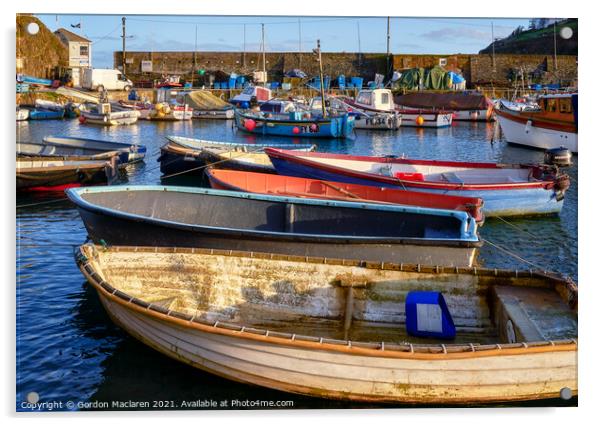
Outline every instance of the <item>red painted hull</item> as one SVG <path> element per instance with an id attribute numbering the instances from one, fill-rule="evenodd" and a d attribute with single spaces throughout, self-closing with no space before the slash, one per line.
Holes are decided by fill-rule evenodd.
<path id="1" fill-rule="evenodd" d="M 208 169 L 206 173 L 213 188 L 266 194 L 328 199 L 348 201 L 355 201 L 396 204 L 430 208 L 465 211 L 481 223 L 484 219 L 482 211 L 483 202 L 480 198 L 452 196 L 429 193 L 343 183 L 268 174 L 216 169 Z"/>
<path id="2" fill-rule="evenodd" d="M 75 183 L 73 184 L 69 184 L 50 186 L 40 186 L 28 188 L 23 190 L 23 192 L 64 192 L 66 189 L 79 187 L 83 186 L 79 183 Z"/>

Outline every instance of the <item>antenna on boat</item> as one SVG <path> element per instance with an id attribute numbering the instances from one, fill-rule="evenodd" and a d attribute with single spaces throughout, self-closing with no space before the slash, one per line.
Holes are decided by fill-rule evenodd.
<path id="1" fill-rule="evenodd" d="M 321 103 L 322 113 L 323 117 L 326 117 L 325 100 L 324 87 L 323 70 L 321 56 L 320 40 L 318 38 L 317 43 L 317 49 L 314 49 L 314 53 L 318 56 L 319 67 L 320 87 Z"/>

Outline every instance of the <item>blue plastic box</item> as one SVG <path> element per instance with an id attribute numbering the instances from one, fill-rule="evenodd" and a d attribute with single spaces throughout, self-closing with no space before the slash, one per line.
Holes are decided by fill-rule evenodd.
<path id="1" fill-rule="evenodd" d="M 452 318 L 444 298 L 440 292 L 414 291 L 408 293 L 406 300 L 406 328 L 409 335 L 420 337 L 447 339 L 454 339 L 456 335 L 456 329 Z"/>

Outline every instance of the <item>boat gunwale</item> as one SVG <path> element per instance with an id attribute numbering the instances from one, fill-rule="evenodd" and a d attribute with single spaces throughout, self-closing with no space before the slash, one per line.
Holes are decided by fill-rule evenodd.
<path id="1" fill-rule="evenodd" d="M 484 204 L 482 198 L 441 194 L 434 194 L 434 196 L 443 197 L 451 202 L 453 200 L 457 201 L 457 206 L 462 206 L 464 209 L 455 208 L 455 209 L 439 207 L 427 207 L 435 209 L 465 211 L 468 213 L 480 224 L 484 223 L 485 218 L 482 212 Z M 258 191 L 251 191 L 247 188 L 233 184 L 215 175 L 230 172 L 234 170 L 220 169 L 214 169 L 210 167 L 205 170 L 205 173 L 210 182 L 214 182 L 229 190 L 244 192 L 265 193 Z M 350 197 L 344 197 L 340 201 L 360 202 L 380 204 L 389 204 L 404 205 L 403 203 L 389 202 L 385 202 L 378 200 L 374 200 L 364 199 L 355 201 Z M 329 184 L 342 184 L 339 182 L 335 182 L 321 179 L 307 178 L 301 178 L 292 176 L 280 175 L 276 175 L 286 179 L 301 179 L 319 182 L 326 186 L 325 182 Z M 401 189 L 380 187 L 380 189 L 405 192 L 409 195 L 414 194 L 424 196 L 424 192 Z M 303 195 L 308 198 L 331 199 L 337 199 L 328 196 L 309 192 Z M 242 173 L 263 174 L 254 172 L 240 172 Z M 404 204 L 406 205 L 420 207 L 416 204 Z M 475 215 L 469 213 L 474 207 Z M 347 185 L 366 186 L 359 184 L 349 184 Z M 286 195 L 283 192 L 283 196 L 293 196 L 291 195 Z M 378 187 L 369 187 L 374 188 L 378 189 Z M 464 202 L 460 201 L 464 198 Z"/>
<path id="2" fill-rule="evenodd" d="M 405 164 L 428 165 L 458 167 L 467 167 L 488 169 L 502 169 L 506 168 L 517 169 L 542 169 L 542 166 L 532 165 L 509 165 L 493 163 L 472 163 L 429 160 L 411 160 L 398 158 L 355 156 L 315 152 L 299 153 L 281 149 L 271 148 L 265 148 L 265 152 L 269 157 L 317 169 L 335 172 L 342 175 L 354 177 L 376 182 L 384 182 L 396 186 L 456 190 L 511 190 L 543 188 L 547 190 L 552 189 L 555 181 L 551 180 L 533 182 L 497 183 L 477 184 L 479 183 L 464 184 L 440 182 L 404 180 L 391 176 L 382 175 L 377 173 L 359 171 L 339 166 L 321 163 L 312 159 L 312 157 L 327 158 L 390 164 Z"/>
<path id="3" fill-rule="evenodd" d="M 236 110 L 234 115 L 247 119 L 252 119 L 257 121 L 268 122 L 272 122 L 279 125 L 302 125 L 313 124 L 326 126 L 331 125 L 332 121 L 336 121 L 344 119 L 346 115 L 341 115 L 331 116 L 327 119 L 322 118 L 320 119 L 310 119 L 306 120 L 302 119 L 296 120 L 274 118 L 272 117 L 269 118 L 265 117 L 259 117 L 237 110 Z M 346 114 L 348 119 L 350 115 Z"/>
<path id="4" fill-rule="evenodd" d="M 135 144 L 128 144 L 123 142 L 109 141 L 99 139 L 83 138 L 64 136 L 47 135 L 42 138 L 44 143 L 28 142 L 27 143 L 38 145 L 64 146 L 91 149 L 97 149 L 95 148 L 81 147 L 74 145 L 72 145 L 68 142 L 76 142 L 80 141 L 84 142 L 90 142 L 113 145 L 123 150 L 127 150 L 134 153 L 146 153 L 147 149 L 146 145 L 134 143 Z"/>
<path id="5" fill-rule="evenodd" d="M 577 126 L 573 123 L 569 123 L 559 120 L 536 116 L 541 112 L 533 112 L 511 111 L 506 107 L 501 108 L 496 108 L 495 113 L 506 119 L 515 123 L 525 124 L 529 121 L 531 121 L 533 127 L 562 132 L 572 133 L 577 134 Z"/>
<path id="6" fill-rule="evenodd" d="M 99 295 L 141 314 L 179 326 L 195 329 L 206 333 L 223 335 L 236 338 L 266 342 L 270 344 L 324 351 L 332 351 L 351 355 L 401 359 L 434 360 L 466 359 L 497 356 L 520 355 L 550 352 L 577 351 L 578 342 L 576 338 L 568 339 L 526 342 L 488 344 L 406 344 L 344 340 L 273 331 L 220 321 L 206 321 L 193 315 L 186 314 L 149 303 L 113 287 L 100 276 L 87 255 L 98 256 L 95 245 L 88 243 L 79 247 L 74 254 L 77 265 L 90 284 L 96 289 Z M 101 249 L 120 252 L 182 253 L 259 258 L 354 266 L 372 269 L 397 270 L 418 269 L 411 272 L 425 272 L 420 265 L 399 265 L 401 269 L 388 269 L 385 263 L 296 256 L 278 255 L 267 253 L 233 251 L 210 249 L 198 249 L 120 246 Z M 431 273 L 444 273 L 494 275 L 498 277 L 500 273 L 509 273 L 513 276 L 536 276 L 560 282 L 567 290 L 576 304 L 577 286 L 571 279 L 538 271 L 528 272 L 482 268 L 464 268 L 427 266 Z"/>
<path id="7" fill-rule="evenodd" d="M 261 149 L 273 147 L 279 148 L 280 147 L 286 147 L 300 150 L 307 149 L 316 149 L 316 144 L 296 144 L 292 143 L 272 144 L 269 143 L 265 144 L 261 144 L 241 143 L 233 142 L 213 141 L 172 135 L 168 135 L 164 137 L 170 142 L 186 149 L 197 150 L 208 147 L 216 147 L 220 148 L 225 147 L 240 147 L 238 146 Z M 208 146 L 199 148 L 186 144 L 187 141 L 201 144 Z M 183 143 L 177 142 L 181 139 Z M 170 145 L 168 144 L 164 145 L 165 146 Z"/>
<path id="8" fill-rule="evenodd" d="M 68 198 L 81 209 L 111 217 L 179 229 L 188 230 L 201 230 L 208 233 L 223 233 L 231 235 L 244 235 L 259 238 L 270 238 L 277 237 L 282 240 L 288 240 L 302 242 L 324 242 L 360 244 L 364 243 L 373 244 L 408 244 L 426 246 L 432 245 L 437 246 L 475 248 L 481 247 L 483 243 L 477 233 L 475 219 L 465 211 L 433 209 L 396 205 L 382 205 L 371 203 L 364 203 L 301 198 L 242 192 L 211 189 L 174 186 L 148 185 L 138 185 L 126 186 L 118 186 L 69 188 L 65 191 Z M 455 238 L 424 238 L 412 237 L 396 238 L 340 235 L 332 234 L 311 234 L 269 231 L 262 231 L 247 229 L 221 227 L 178 222 L 131 213 L 93 204 L 82 197 L 82 193 L 125 192 L 138 190 L 158 192 L 173 192 L 221 196 L 295 204 L 315 205 L 319 206 L 351 208 L 361 210 L 389 211 L 401 213 L 416 214 L 429 214 L 437 216 L 450 216 L 456 218 L 459 222 L 459 236 Z"/>

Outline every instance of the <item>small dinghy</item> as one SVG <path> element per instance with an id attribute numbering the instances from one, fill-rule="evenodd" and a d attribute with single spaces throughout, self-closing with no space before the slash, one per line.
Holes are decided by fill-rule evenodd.
<path id="1" fill-rule="evenodd" d="M 198 188 L 167 186 L 121 186 L 117 187 L 69 189 L 66 194 L 76 204 L 89 235 L 96 243 L 102 240 L 111 245 L 139 245 L 193 247 L 271 252 L 303 256 L 325 256 L 346 259 L 360 258 L 371 261 L 398 262 L 468 266 L 472 264 L 478 247 L 482 245 L 478 237 L 474 219 L 465 212 L 393 205 L 282 197 Z"/>
<path id="2" fill-rule="evenodd" d="M 109 247 L 86 244 L 76 252 L 76 262 L 114 322 L 144 344 L 183 363 L 227 379 L 298 394 L 360 402 L 431 404 L 483 404 L 558 398 L 562 394 L 578 395 L 577 366 L 577 316 L 578 294 L 576 283 L 555 275 L 538 272 L 474 268 L 455 268 L 305 257 L 218 250 L 147 247 Z"/>
<path id="3" fill-rule="evenodd" d="M 401 158 L 359 156 L 323 153 L 305 153 L 268 148 L 264 151 L 270 158 L 278 174 L 299 177 L 373 186 L 412 190 L 449 195 L 481 198 L 484 202 L 484 212 L 486 216 L 515 216 L 559 213 L 562 208 L 564 195 L 570 184 L 568 176 L 554 167 L 545 165 L 526 165 L 405 159 Z"/>
<path id="4" fill-rule="evenodd" d="M 38 157 L 17 157 L 16 162 L 16 185 L 17 191 L 61 191 L 67 188 L 77 187 L 83 185 L 110 183 L 118 176 L 119 164 L 117 157 L 113 156 L 110 160 L 104 159 L 94 159 L 90 157 L 68 157 L 60 158 Z"/>
<path id="5" fill-rule="evenodd" d="M 62 137 L 47 136 L 43 138 L 43 143 L 17 143 L 17 155 L 24 155 L 47 156 L 97 156 L 110 152 L 112 156 L 116 152 L 127 154 L 123 158 L 120 156 L 121 161 L 131 163 L 141 161 L 144 159 L 146 152 L 146 146 L 134 144 L 133 145 L 116 142 L 82 138 Z"/>
<path id="6" fill-rule="evenodd" d="M 258 172 L 275 172 L 268 157 L 262 152 L 265 147 L 286 147 L 287 149 L 307 151 L 314 150 L 316 146 L 309 144 L 251 144 L 232 142 L 213 141 L 175 136 L 167 136 L 168 143 L 161 148 L 161 154 L 157 161 L 161 163 L 161 173 L 168 176 L 185 172 L 187 176 L 204 176 L 204 167 L 219 160 L 219 167 Z"/>
<path id="7" fill-rule="evenodd" d="M 467 211 L 479 224 L 485 220 L 482 212 L 483 202 L 480 198 L 461 197 L 404 190 L 342 183 L 300 178 L 270 174 L 231 170 L 219 170 L 211 168 L 205 171 L 212 188 L 217 189 L 240 191 L 275 195 L 363 202 L 371 202 L 385 204 L 396 204 L 439 209 Z"/>
<path id="8" fill-rule="evenodd" d="M 107 126 L 120 125 L 128 125 L 136 123 L 140 116 L 140 112 L 136 110 L 112 111 L 110 103 L 101 103 L 96 106 L 94 111 L 82 111 L 80 117 L 80 123 L 85 124 L 91 124 Z"/>
<path id="9" fill-rule="evenodd" d="M 29 111 L 29 120 L 41 120 L 60 119 L 64 118 L 65 113 L 64 109 L 58 111 L 41 108 L 36 108 Z"/>

